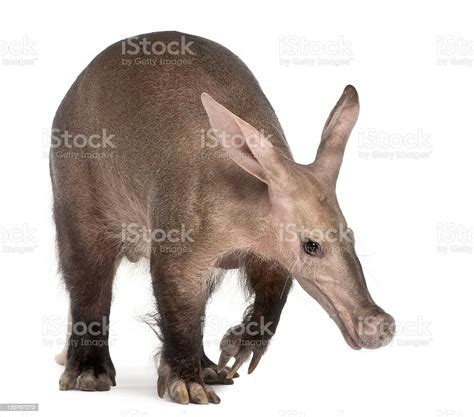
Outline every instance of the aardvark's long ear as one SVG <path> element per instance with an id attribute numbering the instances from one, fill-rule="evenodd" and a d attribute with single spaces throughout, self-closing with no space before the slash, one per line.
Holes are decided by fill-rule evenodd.
<path id="1" fill-rule="evenodd" d="M 349 84 L 344 90 L 342 95 L 330 114 L 323 129 L 322 136 L 315 160 L 312 164 L 313 168 L 322 174 L 335 186 L 342 162 L 347 141 L 354 126 L 357 120 L 359 112 L 359 101 L 356 89 Z"/>
<path id="2" fill-rule="evenodd" d="M 272 178 L 278 177 L 278 173 L 281 169 L 281 161 L 282 155 L 275 149 L 270 141 L 254 127 L 241 119 L 216 101 L 207 93 L 201 94 L 201 100 L 210 122 L 212 128 L 217 136 L 222 147 L 233 161 L 246 171 L 262 181 L 268 184 L 272 181 Z"/>

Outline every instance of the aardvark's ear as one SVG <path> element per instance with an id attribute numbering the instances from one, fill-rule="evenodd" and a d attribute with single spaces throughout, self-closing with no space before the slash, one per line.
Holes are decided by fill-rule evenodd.
<path id="1" fill-rule="evenodd" d="M 322 136 L 315 160 L 312 164 L 313 168 L 325 175 L 328 180 L 335 186 L 340 168 L 342 163 L 345 147 L 350 134 L 357 120 L 359 112 L 359 101 L 356 89 L 352 85 L 347 85 L 342 95 L 330 114 L 323 129 Z"/>
<path id="2" fill-rule="evenodd" d="M 254 127 L 241 119 L 216 101 L 207 93 L 201 94 L 201 100 L 209 119 L 211 125 L 222 147 L 233 161 L 246 171 L 262 181 L 269 184 L 274 176 L 278 176 L 278 173 L 281 169 L 281 160 L 282 156 L 277 149 L 275 149 L 270 141 Z"/>

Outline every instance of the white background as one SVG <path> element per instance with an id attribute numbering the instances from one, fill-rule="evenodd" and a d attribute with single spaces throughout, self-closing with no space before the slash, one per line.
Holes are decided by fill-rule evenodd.
<path id="1" fill-rule="evenodd" d="M 470 2 L 266 2 L 200 2 L 77 2 L 17 1 L 2 5 L 0 83 L 1 140 L 0 269 L 0 403 L 38 403 L 43 416 L 176 416 L 243 415 L 288 416 L 473 416 L 472 396 L 473 353 L 473 263 L 474 231 L 472 185 L 474 142 L 472 123 L 474 88 L 474 28 Z M 48 133 L 56 108 L 79 72 L 106 46 L 125 37 L 161 30 L 177 30 L 210 38 L 233 50 L 252 69 L 278 114 L 297 162 L 309 163 L 314 157 L 324 121 L 347 83 L 357 86 L 361 102 L 361 116 L 348 145 L 338 185 L 339 199 L 350 226 L 355 230 L 358 250 L 373 298 L 398 321 L 398 335 L 389 346 L 377 351 L 352 351 L 321 307 L 296 285 L 289 299 L 273 343 L 254 374 L 241 376 L 233 386 L 216 387 L 222 402 L 219 406 L 180 406 L 156 396 L 156 372 L 152 357 L 159 345 L 154 335 L 138 318 L 151 310 L 152 297 L 146 263 L 138 267 L 123 264 L 117 276 L 112 316 L 111 355 L 117 369 L 117 386 L 107 393 L 60 392 L 57 385 L 62 368 L 54 363 L 54 355 L 61 350 L 65 331 L 67 300 L 56 266 L 48 160 Z M 219 339 L 229 326 L 238 322 L 246 304 L 235 278 L 230 275 L 210 304 L 206 343 L 209 356 L 217 360 Z M 312 48 L 310 53 L 292 46 L 296 39 Z"/>

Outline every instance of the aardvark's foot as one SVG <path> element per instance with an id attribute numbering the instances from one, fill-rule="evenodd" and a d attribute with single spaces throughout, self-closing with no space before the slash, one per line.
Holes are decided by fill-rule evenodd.
<path id="1" fill-rule="evenodd" d="M 219 371 L 217 365 L 212 361 L 204 354 L 202 361 L 201 359 L 202 372 L 202 376 L 205 383 L 213 385 L 214 384 L 232 385 L 234 382 L 232 378 L 227 378 L 227 375 L 231 369 L 227 366 L 223 369 Z M 239 373 L 234 373 L 233 379 L 239 377 Z"/>
<path id="2" fill-rule="evenodd" d="M 236 376 L 237 371 L 242 365 L 253 354 L 251 361 L 248 368 L 248 374 L 252 373 L 255 369 L 268 346 L 269 338 L 257 331 L 249 335 L 244 329 L 248 326 L 239 325 L 229 329 L 220 343 L 221 353 L 217 367 L 218 372 L 228 368 L 225 366 L 233 356 L 235 360 L 234 364 L 227 372 L 226 378 L 230 379 Z"/>
<path id="3" fill-rule="evenodd" d="M 188 403 L 205 404 L 211 403 L 220 404 L 220 399 L 211 387 L 205 384 L 204 381 L 199 381 L 195 378 L 183 378 L 161 359 L 158 374 L 158 394 L 161 399 L 167 391 L 172 400 L 180 404 L 190 404 Z"/>
<path id="4" fill-rule="evenodd" d="M 115 378 L 115 370 L 111 361 L 109 363 L 103 364 L 85 365 L 77 364 L 73 365 L 66 362 L 66 368 L 60 377 L 59 386 L 60 390 L 65 390 L 78 389 L 84 391 L 106 391 L 110 390 L 110 387 L 116 385 Z"/>

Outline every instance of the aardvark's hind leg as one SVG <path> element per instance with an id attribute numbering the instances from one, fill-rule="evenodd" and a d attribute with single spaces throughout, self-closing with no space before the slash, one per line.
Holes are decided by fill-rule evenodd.
<path id="1" fill-rule="evenodd" d="M 88 391 L 100 391 L 109 390 L 111 386 L 115 384 L 115 369 L 110 357 L 108 344 L 110 307 L 111 303 L 113 279 L 118 261 L 118 250 L 102 241 L 95 241 L 90 229 L 94 226 L 78 222 L 74 222 L 69 219 L 61 219 L 61 212 L 55 210 L 55 217 L 57 229 L 59 259 L 63 276 L 70 298 L 72 329 L 68 344 L 65 368 L 58 384 L 61 390 L 77 389 Z"/>

